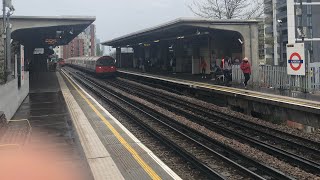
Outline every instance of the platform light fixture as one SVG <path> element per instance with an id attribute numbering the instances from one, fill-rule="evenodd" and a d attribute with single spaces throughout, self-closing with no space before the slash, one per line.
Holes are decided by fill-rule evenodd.
<path id="1" fill-rule="evenodd" d="M 181 37 L 177 37 L 177 39 L 184 39 L 186 37 L 183 36 L 179 36 Z"/>
<path id="2" fill-rule="evenodd" d="M 242 40 L 240 39 L 238 39 L 239 42 L 242 46 L 244 44 Z"/>

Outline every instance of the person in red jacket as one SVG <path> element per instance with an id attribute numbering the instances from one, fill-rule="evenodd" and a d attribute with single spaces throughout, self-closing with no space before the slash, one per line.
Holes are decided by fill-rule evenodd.
<path id="1" fill-rule="evenodd" d="M 247 57 L 245 57 L 242 62 L 240 67 L 244 74 L 245 78 L 244 86 L 247 87 L 248 81 L 250 80 L 251 70 L 251 66 Z"/>

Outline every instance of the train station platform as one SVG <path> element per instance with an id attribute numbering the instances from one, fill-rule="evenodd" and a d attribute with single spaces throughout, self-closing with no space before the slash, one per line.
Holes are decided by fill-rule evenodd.
<path id="1" fill-rule="evenodd" d="M 43 73 L 30 73 L 30 93 L 15 114 L 13 119 L 28 119 L 33 129 L 37 131 L 41 136 L 55 139 L 54 143 L 50 143 L 50 150 L 54 150 L 57 147 L 64 149 L 69 156 L 66 161 L 72 162 L 77 161 L 87 176 L 85 179 L 103 180 L 110 179 L 181 179 L 177 175 L 136 138 L 109 113 L 92 97 L 66 75 L 59 72 L 47 72 Z M 30 142 L 34 141 L 31 135 Z"/>
<path id="2" fill-rule="evenodd" d="M 241 111 L 248 114 L 259 114 L 259 118 L 264 118 L 260 116 L 269 116 L 274 119 L 281 119 L 285 122 L 288 121 L 288 124 L 294 124 L 294 127 L 298 126 L 301 129 L 309 129 L 309 126 L 319 129 L 320 127 L 320 121 L 319 117 L 320 113 L 320 95 L 312 94 L 308 94 L 296 92 L 280 91 L 272 89 L 252 88 L 245 89 L 242 85 L 233 85 L 229 87 L 217 84 L 215 81 L 211 80 L 211 75 L 204 79 L 200 76 L 184 73 L 160 72 L 150 72 L 146 73 L 136 69 L 119 69 L 118 72 L 124 76 L 137 77 L 146 81 L 161 83 L 168 85 L 174 85 L 182 87 L 182 89 L 191 89 L 195 91 L 201 90 L 205 93 L 204 97 L 213 97 L 210 99 L 220 99 L 224 105 Z"/>
<path id="3" fill-rule="evenodd" d="M 313 101 L 316 103 L 320 102 L 320 94 L 316 94 L 306 93 L 294 91 L 282 90 L 271 88 L 263 88 L 248 86 L 246 90 L 243 85 L 244 84 L 235 84 L 230 82 L 230 86 L 227 86 L 233 88 L 234 88 L 245 91 L 254 91 L 260 93 L 264 93 L 269 95 L 282 96 L 287 97 Z M 132 68 L 128 69 L 120 69 L 120 72 L 132 72 L 144 74 L 156 75 L 160 77 L 166 77 L 175 79 L 191 81 L 204 83 L 212 85 L 217 85 L 224 86 L 223 84 L 215 80 L 212 80 L 212 76 L 210 75 L 206 75 L 208 76 L 204 79 L 199 75 L 193 75 L 189 73 L 183 73 L 161 72 L 151 72 L 145 73 L 140 70 Z"/>

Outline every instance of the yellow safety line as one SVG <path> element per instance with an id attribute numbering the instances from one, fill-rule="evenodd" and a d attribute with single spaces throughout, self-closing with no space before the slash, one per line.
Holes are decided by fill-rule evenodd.
<path id="1" fill-rule="evenodd" d="M 80 95 L 88 104 L 92 109 L 99 117 L 104 123 L 112 132 L 120 142 L 131 154 L 134 158 L 148 174 L 151 178 L 155 180 L 159 180 L 161 179 L 153 169 L 151 168 L 129 144 L 120 134 L 110 123 L 96 108 L 89 100 L 76 86 L 64 73 L 63 74 Z"/>

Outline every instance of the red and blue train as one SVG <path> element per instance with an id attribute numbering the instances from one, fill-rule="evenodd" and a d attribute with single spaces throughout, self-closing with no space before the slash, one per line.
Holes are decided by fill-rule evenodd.
<path id="1" fill-rule="evenodd" d="M 116 65 L 116 61 L 113 57 L 109 56 L 96 56 L 92 57 L 76 57 L 70 58 L 65 60 L 65 64 L 69 66 L 77 68 L 94 74 L 98 76 L 111 76 L 115 75 L 117 70 Z"/>

